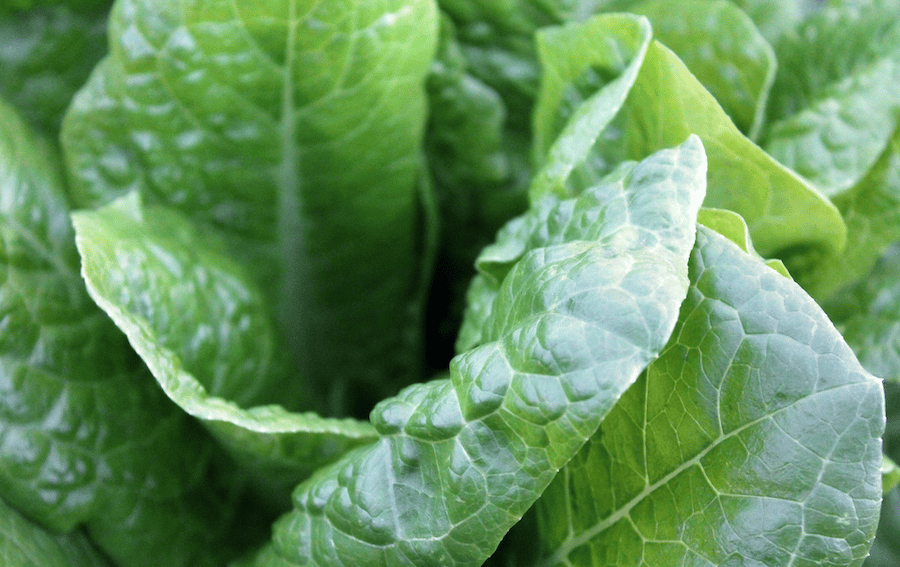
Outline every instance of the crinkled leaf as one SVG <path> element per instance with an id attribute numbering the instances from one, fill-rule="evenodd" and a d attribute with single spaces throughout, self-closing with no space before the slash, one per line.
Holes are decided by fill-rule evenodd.
<path id="1" fill-rule="evenodd" d="M 3 560 L 4 567 L 110 567 L 110 563 L 94 548 L 82 533 L 61 536 L 50 532 L 26 518 L 0 500 L 0 556 Z"/>
<path id="2" fill-rule="evenodd" d="M 413 386 L 378 405 L 371 416 L 383 437 L 375 445 L 355 451 L 336 464 L 318 473 L 294 492 L 295 510 L 276 523 L 274 542 L 255 559 L 256 566 L 293 565 L 471 565 L 483 562 L 565 463 L 598 426 L 606 412 L 667 340 L 686 287 L 686 255 L 693 240 L 695 219 L 704 191 L 705 157 L 699 140 L 694 136 L 677 149 L 658 152 L 636 167 L 630 184 L 602 186 L 557 204 L 560 216 L 573 220 L 553 225 L 542 244 L 527 252 L 505 278 L 486 325 L 485 343 L 453 359 L 450 379 Z"/>
<path id="3" fill-rule="evenodd" d="M 775 78 L 776 64 L 774 51 L 747 15 L 726 0 L 692 0 L 679 2 L 677 9 L 664 0 L 652 0 L 633 7 L 631 11 L 648 17 L 652 23 L 654 37 L 675 52 L 699 81 L 714 97 L 739 128 L 752 139 L 756 139 L 762 125 L 770 89 Z"/>
<path id="4" fill-rule="evenodd" d="M 824 313 L 799 286 L 771 270 L 716 233 L 701 227 L 690 265 L 691 287 L 670 344 L 618 403 L 588 444 L 566 467 L 540 500 L 543 539 L 547 556 L 544 565 L 718 565 L 741 564 L 780 566 L 861 565 L 876 532 L 881 496 L 881 435 L 884 429 L 884 400 L 881 384 L 863 369 Z"/>
<path id="5" fill-rule="evenodd" d="M 351 448 L 374 440 L 377 435 L 371 425 L 351 420 L 323 419 L 314 414 L 292 413 L 274 404 L 280 397 L 290 399 L 297 383 L 284 374 L 282 349 L 259 290 L 247 272 L 225 254 L 221 244 L 182 215 L 164 207 L 143 207 L 136 193 L 97 210 L 73 213 L 83 274 L 93 298 L 126 334 L 135 350 L 140 354 L 168 396 L 185 411 L 199 419 L 239 461 L 251 467 L 269 486 L 270 492 L 288 491 L 317 468 L 332 461 Z"/>
<path id="6" fill-rule="evenodd" d="M 900 30 L 896 18 L 900 5 L 899 0 L 844 0 L 823 2 L 816 0 L 805 0 L 794 4 L 812 4 L 802 9 L 803 21 L 791 24 L 788 33 L 782 35 L 774 45 L 779 66 L 768 110 L 770 122 L 784 119 L 812 106 L 820 96 L 838 82 L 891 53 L 896 53 Z M 783 2 L 786 6 L 792 2 Z"/>
<path id="7" fill-rule="evenodd" d="M 35 138 L 11 108 L 0 103 L 0 322 L 0 496 L 41 524 L 56 530 L 69 530 L 84 523 L 106 553 L 124 567 L 159 565 L 183 566 L 216 561 L 219 554 L 208 551 L 228 523 L 215 499 L 207 500 L 206 488 L 197 485 L 209 459 L 209 441 L 164 397 L 128 346 L 123 335 L 89 298 L 78 271 L 78 261 L 59 164 L 52 149 Z M 144 546 L 140 551 L 121 539 L 134 529 L 142 534 Z M 103 532 L 103 525 L 116 525 L 116 536 L 110 540 Z"/>
<path id="8" fill-rule="evenodd" d="M 431 0 L 391 0 L 376 3 L 347 0 L 309 4 L 290 0 L 251 2 L 182 0 L 122 0 L 115 5 L 110 22 L 110 52 L 74 101 L 64 121 L 63 140 L 77 204 L 92 207 L 138 189 L 148 204 L 167 204 L 224 233 L 231 253 L 251 267 L 280 323 L 299 374 L 322 396 L 330 395 L 329 411 L 341 413 L 362 408 L 416 375 L 421 335 L 412 325 L 418 322 L 421 268 L 419 195 L 416 180 L 425 114 L 424 81 L 437 39 L 436 7 Z"/>
<path id="9" fill-rule="evenodd" d="M 103 0 L 93 10 L 68 6 L 62 2 L 46 3 L 59 5 L 21 11 L 13 10 L 6 12 L 0 8 L 0 96 L 18 108 L 25 118 L 38 128 L 54 136 L 58 131 L 63 114 L 73 95 L 84 83 L 93 67 L 105 53 L 106 16 L 110 2 Z"/>
<path id="10" fill-rule="evenodd" d="M 621 111 L 597 141 L 590 155 L 596 173 L 604 174 L 623 161 L 642 158 L 661 148 L 677 144 L 693 132 L 703 140 L 709 159 L 709 190 L 705 206 L 734 210 L 746 220 L 757 247 L 765 255 L 790 245 L 811 245 L 834 250 L 841 249 L 845 241 L 846 229 L 836 208 L 812 187 L 772 158 L 740 133 L 718 104 L 671 51 L 654 41 L 648 49 L 636 81 L 630 91 Z M 584 71 L 590 70 L 591 62 L 585 59 L 581 64 Z M 539 191 L 532 191 L 532 199 L 541 197 Z"/>

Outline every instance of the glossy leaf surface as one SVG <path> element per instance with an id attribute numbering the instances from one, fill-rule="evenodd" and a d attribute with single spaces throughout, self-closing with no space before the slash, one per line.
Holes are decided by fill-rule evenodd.
<path id="1" fill-rule="evenodd" d="M 412 378 L 417 370 L 417 314 L 423 250 L 419 249 L 420 212 L 416 181 L 425 111 L 424 80 L 437 40 L 436 6 L 429 0 L 393 0 L 381 2 L 277 0 L 250 3 L 190 0 L 122 0 L 116 4 L 110 22 L 110 52 L 72 104 L 64 125 L 63 140 L 78 206 L 96 206 L 137 189 L 148 204 L 167 204 L 224 233 L 234 257 L 250 265 L 278 319 L 299 375 L 328 402 L 324 409 L 337 414 L 352 411 L 353 396 L 378 398 Z"/>
<path id="2" fill-rule="evenodd" d="M 411 564 L 468 565 L 482 563 L 493 551 L 503 534 L 516 522 L 601 421 L 606 412 L 666 341 L 684 292 L 686 254 L 693 240 L 695 217 L 704 193 L 705 157 L 699 140 L 693 137 L 676 149 L 659 152 L 637 166 L 627 184 L 601 186 L 556 205 L 559 222 L 514 265 L 502 284 L 486 325 L 485 343 L 453 359 L 450 378 L 412 387 L 375 408 L 371 419 L 383 437 L 376 445 L 358 450 L 299 487 L 294 495 L 295 510 L 276 523 L 274 543 L 257 557 L 255 565 L 401 565 Z M 628 215 L 606 215 L 613 210 L 628 211 Z"/>
<path id="3" fill-rule="evenodd" d="M 819 307 L 797 285 L 768 268 L 713 231 L 701 227 L 690 265 L 691 287 L 670 344 L 612 410 L 596 435 L 560 474 L 540 502 L 546 565 L 804 565 L 861 565 L 876 531 L 881 497 L 881 437 L 884 427 L 884 400 L 880 382 L 866 372 Z"/>
<path id="4" fill-rule="evenodd" d="M 222 517 L 212 520 L 221 504 L 197 486 L 209 456 L 208 441 L 163 395 L 128 347 L 124 337 L 89 298 L 81 280 L 60 167 L 52 148 L 38 140 L 10 107 L 0 104 L 0 311 L 3 323 L 0 346 L 0 494 L 9 503 L 52 530 L 70 530 L 85 523 L 106 553 L 124 566 L 148 566 L 159 561 L 179 567 L 217 559 L 207 549 L 227 524 Z M 134 549 L 128 538 L 141 533 L 144 549 Z M 104 526 L 116 525 L 115 534 L 104 532 Z M 155 487 L 150 496 L 146 486 Z"/>
<path id="5" fill-rule="evenodd" d="M 238 460 L 257 470 L 271 489 L 289 490 L 317 468 L 332 461 L 352 447 L 375 440 L 375 430 L 365 422 L 321 418 L 314 414 L 292 413 L 273 403 L 278 400 L 298 397 L 283 366 L 284 356 L 260 292 L 246 270 L 227 256 L 220 240 L 196 229 L 186 217 L 168 208 L 143 206 L 136 193 L 95 211 L 74 213 L 73 217 L 85 280 L 93 298 L 128 337 L 165 392 L 179 407 L 200 420 Z"/>

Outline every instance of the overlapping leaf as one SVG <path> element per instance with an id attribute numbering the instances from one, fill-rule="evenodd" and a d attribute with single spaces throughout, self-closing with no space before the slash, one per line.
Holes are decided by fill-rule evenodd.
<path id="1" fill-rule="evenodd" d="M 336 459 L 350 448 L 375 440 L 375 430 L 364 422 L 320 418 L 314 414 L 294 414 L 275 404 L 281 399 L 297 399 L 303 383 L 285 372 L 283 350 L 260 292 L 245 269 L 227 256 L 220 240 L 209 233 L 197 230 L 185 216 L 165 207 L 143 207 L 136 193 L 95 211 L 82 211 L 73 215 L 85 280 L 93 298 L 126 334 L 168 396 L 184 410 L 201 420 L 235 457 L 256 472 L 273 498 L 282 497 L 315 469 Z"/>
<path id="2" fill-rule="evenodd" d="M 217 555 L 208 550 L 228 521 L 221 515 L 223 503 L 197 486 L 209 456 L 209 443 L 162 394 L 128 348 L 124 337 L 90 299 L 81 280 L 59 165 L 51 148 L 33 137 L 13 109 L 0 104 L 0 309 L 2 324 L 0 347 L 0 493 L 7 502 L 53 530 L 68 530 L 85 523 L 107 554 L 124 566 L 149 566 L 161 561 L 173 566 L 215 563 Z M 140 534 L 145 548 L 136 550 L 127 540 Z M 116 526 L 113 534 L 105 526 Z"/>
<path id="3" fill-rule="evenodd" d="M 726 565 L 734 563 L 777 566 L 860 565 L 868 552 L 878 521 L 881 492 L 881 436 L 884 426 L 884 400 L 880 382 L 865 372 L 820 308 L 797 285 L 764 266 L 713 231 L 701 227 L 690 266 L 692 284 L 670 344 L 614 408 L 594 437 L 562 472 L 540 501 L 546 565 Z"/>
<path id="4" fill-rule="evenodd" d="M 629 90 L 621 110 L 591 150 L 589 163 L 595 180 L 625 160 L 639 159 L 663 147 L 675 145 L 692 133 L 699 135 L 704 142 L 710 162 L 708 206 L 733 210 L 745 219 L 761 253 L 768 254 L 788 246 L 811 245 L 831 250 L 840 250 L 845 242 L 846 229 L 836 208 L 813 188 L 773 159 L 740 133 L 718 104 L 673 53 L 655 41 L 648 48 L 633 87 Z M 600 80 L 594 68 L 606 64 L 603 52 L 582 51 L 577 61 L 565 61 L 572 89 L 585 76 L 593 75 L 592 85 L 602 93 L 607 81 Z M 531 198 L 536 199 L 548 190 L 557 191 L 552 185 L 534 183 Z M 589 38 L 592 22 L 571 25 L 567 29 L 582 29 Z M 574 72 L 580 66 L 581 76 Z"/>
<path id="5" fill-rule="evenodd" d="M 328 402 L 326 409 L 335 413 L 358 411 L 415 376 L 420 335 L 417 329 L 423 257 L 429 252 L 419 249 L 420 212 L 416 181 L 425 111 L 423 84 L 437 38 L 436 8 L 430 0 L 394 0 L 372 3 L 347 0 L 312 4 L 295 0 L 252 2 L 181 0 L 122 0 L 116 4 L 110 22 L 110 52 L 72 104 L 64 124 L 63 140 L 78 206 L 96 206 L 137 189 L 148 204 L 167 204 L 224 233 L 232 254 L 251 265 L 284 334 L 298 372 Z"/>
<path id="6" fill-rule="evenodd" d="M 414 386 L 379 405 L 371 416 L 382 437 L 375 445 L 354 452 L 299 487 L 293 496 L 296 510 L 276 523 L 274 543 L 257 557 L 254 565 L 392 565 L 396 564 L 469 565 L 485 561 L 505 532 L 516 522 L 601 421 L 606 412 L 667 339 L 684 292 L 687 248 L 692 244 L 696 214 L 704 193 L 705 158 L 699 140 L 693 137 L 678 148 L 657 153 L 636 167 L 627 183 L 602 186 L 556 205 L 560 222 L 550 227 L 546 239 L 528 251 L 505 278 L 486 324 L 485 343 L 453 359 L 450 379 Z"/>

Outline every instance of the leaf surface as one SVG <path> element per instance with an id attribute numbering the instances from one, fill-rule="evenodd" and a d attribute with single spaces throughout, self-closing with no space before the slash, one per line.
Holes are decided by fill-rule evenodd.
<path id="1" fill-rule="evenodd" d="M 209 548 L 227 525 L 227 517 L 220 515 L 222 504 L 199 483 L 211 454 L 209 442 L 178 409 L 169 403 L 129 348 L 124 337 L 90 299 L 81 280 L 60 166 L 55 151 L 35 137 L 11 107 L 0 103 L 0 318 L 4 324 L 0 342 L 0 494 L 4 500 L 46 527 L 63 532 L 85 524 L 100 547 L 122 567 L 149 566 L 161 561 L 174 567 L 215 562 L 220 551 L 210 553 Z M 141 534 L 142 549 L 132 547 L 129 536 Z M 105 525 L 116 525 L 114 534 L 104 530 Z"/>
<path id="2" fill-rule="evenodd" d="M 659 152 L 640 164 L 627 184 L 602 186 L 556 205 L 561 221 L 550 229 L 546 239 L 523 255 L 503 281 L 486 325 L 485 343 L 453 359 L 450 379 L 413 386 L 375 408 L 371 419 L 383 436 L 375 445 L 355 451 L 300 486 L 294 494 L 295 510 L 277 522 L 273 544 L 262 551 L 253 564 L 261 566 L 318 564 L 323 565 L 471 565 L 483 562 L 564 464 L 598 425 L 615 400 L 665 343 L 684 293 L 686 253 L 693 240 L 695 218 L 704 192 L 705 159 L 699 139 L 692 137 L 678 148 Z M 624 211 L 628 215 L 603 215 L 606 211 Z"/>
<path id="3" fill-rule="evenodd" d="M 692 0 L 679 3 L 677 9 L 663 0 L 653 0 L 638 5 L 630 10 L 634 13 L 644 15 L 651 21 L 655 38 L 675 52 L 701 84 L 710 92 L 743 133 L 756 140 L 765 116 L 766 105 L 777 67 L 774 51 L 747 15 L 731 3 L 724 0 Z"/>
<path id="4" fill-rule="evenodd" d="M 690 265 L 691 288 L 669 345 L 614 408 L 590 442 L 563 470 L 539 502 L 546 558 L 542 565 L 720 565 L 743 564 L 780 566 L 861 565 L 876 532 L 881 496 L 881 438 L 884 428 L 884 400 L 881 384 L 863 369 L 821 309 L 794 283 L 771 270 L 713 231 L 701 227 Z"/>
<path id="5" fill-rule="evenodd" d="M 52 533 L 27 519 L 5 503 L 0 500 L 0 557 L 5 567 L 111 567 L 109 562 L 94 548 L 82 533 L 60 536 Z"/>
<path id="6" fill-rule="evenodd" d="M 375 440 L 375 429 L 363 422 L 322 418 L 312 413 L 293 413 L 274 403 L 299 396 L 290 392 L 303 384 L 285 373 L 283 352 L 262 295 L 245 268 L 228 257 L 220 239 L 198 229 L 184 215 L 161 206 L 144 207 L 135 193 L 96 210 L 73 213 L 83 274 L 91 295 L 128 337 L 165 392 L 182 410 L 199 419 L 237 459 L 259 474 L 271 493 L 286 493 L 317 468 L 332 461 L 351 448 Z"/>
<path id="7" fill-rule="evenodd" d="M 110 22 L 110 52 L 72 104 L 63 127 L 63 141 L 77 205 L 91 208 L 137 189 L 148 204 L 166 204 L 223 233 L 233 256 L 251 267 L 284 334 L 299 375 L 328 402 L 324 409 L 335 414 L 356 411 L 355 398 L 362 407 L 417 375 L 421 336 L 417 328 L 423 251 L 419 249 L 420 207 L 416 178 L 420 165 L 419 149 L 425 118 L 424 80 L 437 40 L 436 5 L 430 0 L 390 0 L 385 2 L 274 0 L 250 3 L 221 0 L 124 0 L 116 4 Z"/>
<path id="8" fill-rule="evenodd" d="M 0 80 L 0 97 L 14 105 L 33 126 L 54 137 L 58 134 L 61 121 L 67 106 L 75 93 L 85 82 L 93 67 L 105 53 L 106 19 L 110 2 L 102 0 L 95 6 L 71 6 L 61 2 L 48 2 L 46 7 L 38 7 L 28 10 L 0 9 Z"/>

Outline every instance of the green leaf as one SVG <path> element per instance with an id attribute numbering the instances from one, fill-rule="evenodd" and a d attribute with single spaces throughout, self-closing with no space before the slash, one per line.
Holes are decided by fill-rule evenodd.
<path id="1" fill-rule="evenodd" d="M 417 184 L 426 101 L 423 85 L 437 39 L 436 7 L 431 0 L 391 0 L 375 3 L 346 0 L 309 5 L 293 0 L 246 2 L 183 0 L 122 0 L 115 5 L 110 21 L 110 52 L 73 102 L 64 122 L 63 141 L 77 205 L 91 208 L 138 189 L 148 204 L 165 204 L 178 208 L 197 222 L 223 232 L 234 256 L 251 267 L 284 334 L 299 375 L 322 397 L 330 396 L 328 410 L 337 414 L 360 410 L 419 374 L 421 335 L 417 329 L 423 252 L 419 247 L 421 213 Z"/>
<path id="2" fill-rule="evenodd" d="M 77 533 L 63 536 L 55 535 L 27 519 L 0 500 L 0 555 L 3 559 L 4 567 L 111 567 L 109 562 L 94 548 L 83 534 Z"/>
<path id="3" fill-rule="evenodd" d="M 198 229 L 183 214 L 160 206 L 144 207 L 135 193 L 97 210 L 72 214 L 83 265 L 82 271 L 91 295 L 128 337 L 165 392 L 181 408 L 201 421 L 235 458 L 259 476 L 272 500 L 282 497 L 317 468 L 335 460 L 350 448 L 371 442 L 378 436 L 370 425 L 352 420 L 323 419 L 312 413 L 292 413 L 275 404 L 279 398 L 296 399 L 299 382 L 283 372 L 283 352 L 262 295 L 245 269 L 227 256 L 222 243 L 207 231 Z"/>
<path id="4" fill-rule="evenodd" d="M 869 274 L 851 286 L 846 288 L 828 300 L 824 307 L 833 321 L 840 326 L 844 337 L 868 371 L 890 382 L 900 382 L 900 249 L 895 245 L 888 249 Z"/>
<path id="5" fill-rule="evenodd" d="M 733 210 L 745 219 L 758 249 L 766 256 L 790 245 L 811 245 L 831 250 L 841 250 L 846 238 L 846 229 L 836 208 L 812 187 L 773 159 L 740 133 L 715 100 L 671 51 L 654 41 L 648 49 L 635 82 L 620 112 L 597 140 L 589 155 L 594 180 L 623 161 L 640 159 L 664 147 L 672 147 L 694 132 L 703 140 L 709 159 L 709 189 L 705 206 Z M 589 59 L 577 61 L 583 73 L 589 71 L 594 63 Z M 532 190 L 532 199 L 538 199 L 547 189 L 547 184 Z M 594 38 L 593 43 L 604 43 L 588 33 L 593 23 L 583 23 L 586 36 Z M 594 80 L 595 87 L 603 89 L 603 80 Z M 568 76 L 578 76 L 576 71 L 570 70 Z"/>
<path id="6" fill-rule="evenodd" d="M 679 2 L 677 9 L 673 9 L 672 4 L 663 0 L 653 0 L 635 6 L 631 11 L 649 17 L 655 38 L 674 51 L 700 83 L 710 92 L 742 132 L 752 139 L 756 139 L 761 128 L 770 89 L 775 78 L 776 64 L 774 51 L 747 15 L 726 0 L 692 0 Z"/>
<path id="7" fill-rule="evenodd" d="M 887 456 L 884 456 L 881 469 L 882 479 L 882 491 L 886 494 L 895 488 L 900 484 L 900 466 Z"/>
<path id="8" fill-rule="evenodd" d="M 865 567 L 894 567 L 900 559 L 900 490 L 895 488 L 885 494 L 882 504 L 880 520 L 875 541 L 872 547 L 870 556 L 865 563 Z M 886 414 L 887 420 L 883 441 L 885 457 L 896 462 L 900 457 L 900 386 L 893 383 L 885 383 Z"/>
<path id="9" fill-rule="evenodd" d="M 569 463 L 540 500 L 540 518 L 546 557 L 542 565 L 717 565 L 742 564 L 781 566 L 860 565 L 869 550 L 878 522 L 881 493 L 881 436 L 884 426 L 884 400 L 881 384 L 864 370 L 820 308 L 796 284 L 774 272 L 713 231 L 701 227 L 690 265 L 691 286 L 670 344 L 613 409 L 586 447 Z"/>
<path id="10" fill-rule="evenodd" d="M 257 556 L 255 565 L 393 565 L 414 563 L 426 565 L 469 565 L 482 563 L 565 463 L 597 427 L 608 409 L 666 342 L 686 287 L 686 256 L 693 240 L 695 219 L 704 191 L 705 157 L 699 140 L 694 136 L 678 148 L 659 152 L 636 167 L 629 183 L 600 186 L 556 205 L 561 222 L 548 229 L 545 240 L 527 252 L 504 279 L 486 325 L 485 343 L 453 359 L 450 379 L 413 386 L 378 405 L 371 416 L 382 437 L 375 445 L 355 451 L 300 486 L 294 494 L 295 510 L 276 523 L 274 542 Z"/>
<path id="11" fill-rule="evenodd" d="M 775 42 L 784 35 L 794 31 L 797 26 L 810 12 L 819 7 L 819 0 L 731 0 L 753 20 L 763 36 L 770 42 Z"/>
<path id="12" fill-rule="evenodd" d="M 577 186 L 583 188 L 589 174 L 583 166 L 590 166 L 587 159 L 599 136 L 619 111 L 633 85 L 643 62 L 651 37 L 651 29 L 646 19 L 623 14 L 599 16 L 582 23 L 546 28 L 539 32 L 536 39 L 543 72 L 540 93 L 534 111 L 534 161 L 541 169 L 535 176 L 530 191 L 532 201 L 545 194 L 572 195 L 572 188 L 565 186 L 577 165 L 582 167 L 575 174 Z M 607 163 L 591 167 L 603 168 Z"/>
<path id="13" fill-rule="evenodd" d="M 824 92 L 807 108 L 779 122 L 771 124 L 764 148 L 782 163 L 792 168 L 829 196 L 839 195 L 857 184 L 873 166 L 888 144 L 897 127 L 896 117 L 900 110 L 900 96 L 893 87 L 900 79 L 900 60 L 884 58 L 848 77 Z"/>
<path id="14" fill-rule="evenodd" d="M 758 258 L 762 259 L 753 246 L 748 228 L 743 218 L 732 211 L 722 209 L 702 208 L 698 216 L 698 222 L 724 236 L 740 247 L 744 252 Z M 781 260 L 777 259 L 765 260 L 766 265 L 788 278 L 792 277 Z"/>
<path id="15" fill-rule="evenodd" d="M 877 162 L 854 187 L 834 198 L 834 202 L 843 215 L 848 229 L 848 244 L 841 253 L 815 258 L 816 262 L 803 271 L 798 271 L 798 280 L 811 295 L 822 300 L 826 299 L 842 286 L 863 276 L 871 270 L 879 257 L 890 244 L 900 239 L 900 130 L 887 145 Z"/>
<path id="16" fill-rule="evenodd" d="M 106 19 L 109 2 L 104 0 L 92 10 L 81 7 L 70 7 L 58 1 L 56 5 L 24 11 L 5 11 L 0 6 L 0 83 L 0 97 L 17 107 L 24 117 L 41 130 L 56 138 L 64 111 L 75 93 L 87 79 L 92 68 L 105 55 Z"/>
<path id="17" fill-rule="evenodd" d="M 808 4 L 801 9 L 802 22 L 792 21 L 789 30 L 774 45 L 779 66 L 769 106 L 769 120 L 773 122 L 793 115 L 813 105 L 818 98 L 835 84 L 870 65 L 883 57 L 896 53 L 900 30 L 896 17 L 900 4 L 897 0 L 846 0 L 821 2 L 817 0 L 804 0 L 793 4 Z M 788 10 L 791 2 L 783 2 Z"/>
<path id="18" fill-rule="evenodd" d="M 842 249 L 846 237 L 845 228 L 838 212 L 821 194 L 774 160 L 740 133 L 714 100 L 692 76 L 676 56 L 657 42 L 650 47 L 640 74 L 625 106 L 619 127 L 623 137 L 602 138 L 603 144 L 598 150 L 601 154 L 636 159 L 693 132 L 703 139 L 709 158 L 709 191 L 705 206 L 733 210 L 746 220 L 757 249 L 766 256 L 793 244 L 811 244 L 834 250 Z M 620 161 L 611 157 L 610 162 Z"/>
<path id="19" fill-rule="evenodd" d="M 184 414 L 171 405 L 130 350 L 123 335 L 89 298 L 80 275 L 60 166 L 54 151 L 35 137 L 12 108 L 0 102 L 0 322 L 0 497 L 38 522 L 60 532 L 85 524 L 101 548 L 122 567 L 197 565 L 201 554 L 216 562 L 224 548 L 208 553 L 228 524 L 223 517 L 209 518 L 205 514 L 217 514 L 222 504 L 199 483 L 210 454 L 209 440 L 195 429 Z M 120 539 L 135 529 L 141 533 L 145 546 L 139 551 Z M 103 525 L 117 525 L 114 539 L 105 537 Z"/>

